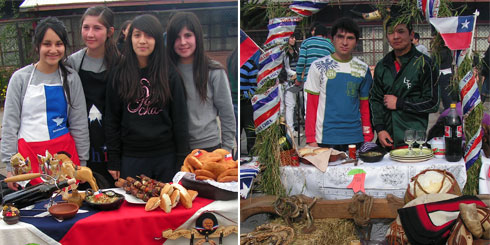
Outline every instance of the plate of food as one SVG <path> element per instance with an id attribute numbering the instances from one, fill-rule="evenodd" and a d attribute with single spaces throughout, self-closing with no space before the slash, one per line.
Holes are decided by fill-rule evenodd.
<path id="1" fill-rule="evenodd" d="M 112 210 L 117 209 L 121 206 L 125 199 L 125 196 L 123 195 L 110 190 L 103 191 L 99 193 L 94 192 L 90 189 L 87 189 L 86 192 L 85 202 L 91 207 L 96 209 L 103 210 Z"/>
<path id="2" fill-rule="evenodd" d="M 130 194 L 126 193 L 126 192 L 124 189 L 120 188 L 114 188 L 110 189 L 107 189 L 113 191 L 124 196 L 125 200 L 129 203 L 134 204 L 146 204 L 146 202 L 141 199 L 138 198 Z"/>

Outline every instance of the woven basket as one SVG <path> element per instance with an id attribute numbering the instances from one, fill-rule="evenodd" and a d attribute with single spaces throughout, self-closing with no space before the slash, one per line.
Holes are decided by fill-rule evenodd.
<path id="1" fill-rule="evenodd" d="M 417 190 L 412 193 L 412 192 L 409 184 L 406 191 L 404 199 L 405 203 L 409 203 L 408 202 L 417 198 L 416 191 L 419 190 L 426 194 L 430 194 L 430 192 L 424 189 L 418 180 L 419 177 L 429 171 L 434 171 L 439 173 L 443 175 L 442 183 L 441 184 L 441 189 L 444 184 L 447 180 L 450 184 L 450 189 L 445 192 L 444 193 L 455 194 L 453 195 L 461 196 L 462 194 L 459 186 L 453 175 L 449 172 L 445 170 L 435 169 L 427 169 L 422 171 L 411 179 L 411 182 L 415 183 L 414 184 L 414 189 Z M 443 191 L 439 190 L 435 193 L 442 193 L 442 192 Z"/>

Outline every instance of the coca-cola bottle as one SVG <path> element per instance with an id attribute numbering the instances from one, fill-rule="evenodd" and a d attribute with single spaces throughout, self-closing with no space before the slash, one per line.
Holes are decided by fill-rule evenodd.
<path id="1" fill-rule="evenodd" d="M 450 104 L 450 110 L 449 114 L 445 117 L 444 126 L 445 151 L 445 157 L 447 161 L 452 162 L 456 162 L 461 159 L 463 154 L 462 149 L 462 137 L 463 133 L 461 120 L 457 113 L 456 108 L 456 104 Z"/>
<path id="2" fill-rule="evenodd" d="M 62 188 L 66 187 L 77 182 L 75 179 L 68 179 L 70 180 L 65 180 L 55 184 L 42 183 L 37 185 L 27 187 L 27 188 L 5 195 L 2 201 L 2 205 L 9 204 L 13 205 L 19 209 L 29 206 L 39 201 L 50 198 L 55 191 Z"/>

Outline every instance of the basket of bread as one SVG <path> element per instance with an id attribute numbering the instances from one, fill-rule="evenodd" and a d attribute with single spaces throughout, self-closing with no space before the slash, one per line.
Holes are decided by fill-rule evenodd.
<path id="1" fill-rule="evenodd" d="M 316 147 L 311 147 L 307 146 L 298 150 L 299 156 L 299 160 L 301 163 L 313 165 L 323 172 L 327 171 L 326 170 L 327 166 L 332 165 L 336 165 L 340 164 L 340 160 L 346 159 L 348 155 L 344 152 L 338 151 L 332 148 Z"/>
<path id="2" fill-rule="evenodd" d="M 219 149 L 209 152 L 199 149 L 195 149 L 186 157 L 180 171 L 188 174 L 180 175 L 181 178 L 174 178 L 174 182 L 181 181 L 181 183 L 184 187 L 193 189 L 199 191 L 199 196 L 216 200 L 227 200 L 236 199 L 238 196 L 238 162 L 232 159 L 230 152 L 224 149 Z"/>

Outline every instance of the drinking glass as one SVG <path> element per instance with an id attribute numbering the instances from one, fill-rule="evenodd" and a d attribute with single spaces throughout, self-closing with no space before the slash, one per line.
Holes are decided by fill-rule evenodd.
<path id="1" fill-rule="evenodd" d="M 415 141 L 415 130 L 411 129 L 409 129 L 405 131 L 404 140 L 405 143 L 409 146 L 409 150 L 408 155 L 413 155 L 412 148 L 412 146 Z"/>
<path id="2" fill-rule="evenodd" d="M 418 145 L 419 143 L 419 155 L 422 155 L 423 144 L 426 142 L 426 131 L 424 130 L 417 130 L 416 132 L 416 136 L 415 140 Z"/>

